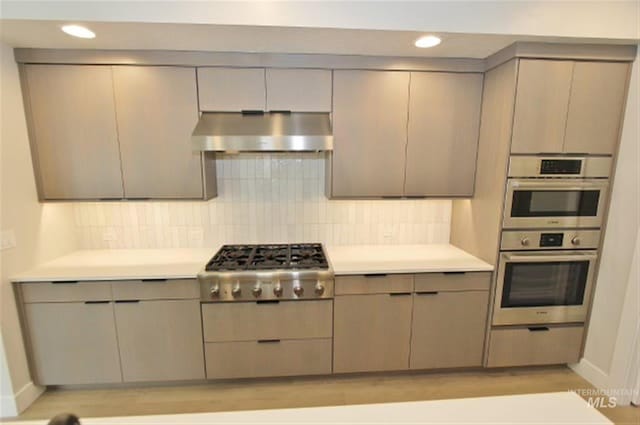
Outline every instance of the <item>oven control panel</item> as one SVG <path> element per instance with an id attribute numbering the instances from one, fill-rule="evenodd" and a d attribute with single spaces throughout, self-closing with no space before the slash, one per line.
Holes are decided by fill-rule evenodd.
<path id="1" fill-rule="evenodd" d="M 500 250 L 505 251 L 528 250 L 579 249 L 597 249 L 600 239 L 600 230 L 567 230 L 550 232 L 548 231 L 529 231 L 505 230 L 502 234 Z"/>

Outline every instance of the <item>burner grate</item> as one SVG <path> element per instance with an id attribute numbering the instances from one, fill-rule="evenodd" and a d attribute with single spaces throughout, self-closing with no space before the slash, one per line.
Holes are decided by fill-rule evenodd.
<path id="1" fill-rule="evenodd" d="M 328 263 L 321 244 L 315 243 L 313 244 L 283 244 L 261 245 L 224 245 L 208 263 L 205 268 L 208 271 L 230 271 L 253 270 L 296 269 L 328 269 Z"/>

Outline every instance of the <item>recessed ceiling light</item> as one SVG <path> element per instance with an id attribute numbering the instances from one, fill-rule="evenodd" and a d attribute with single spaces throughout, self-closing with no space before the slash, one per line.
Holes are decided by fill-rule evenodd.
<path id="1" fill-rule="evenodd" d="M 421 48 L 428 48 L 436 46 L 441 43 L 441 39 L 438 37 L 431 35 L 427 35 L 429 36 L 425 36 L 421 37 L 415 41 L 415 46 Z"/>
<path id="2" fill-rule="evenodd" d="M 82 26 L 76 25 L 66 25 L 62 27 L 62 31 L 72 36 L 81 38 L 90 39 L 95 38 L 95 33 L 87 28 Z"/>

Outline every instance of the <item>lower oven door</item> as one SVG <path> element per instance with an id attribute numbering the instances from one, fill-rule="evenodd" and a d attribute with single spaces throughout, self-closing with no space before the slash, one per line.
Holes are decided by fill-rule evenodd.
<path id="1" fill-rule="evenodd" d="M 502 253 L 500 257 L 493 321 L 493 325 L 505 325 L 551 323 L 585 322 L 594 276 L 594 269 L 597 256 L 596 251 L 565 251 L 556 252 Z"/>

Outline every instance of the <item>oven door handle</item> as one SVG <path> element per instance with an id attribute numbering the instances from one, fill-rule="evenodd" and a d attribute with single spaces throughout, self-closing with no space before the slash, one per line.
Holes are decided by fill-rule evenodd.
<path id="1" fill-rule="evenodd" d="M 576 190 L 576 191 L 588 189 L 606 189 L 608 185 L 606 181 L 598 182 L 568 182 L 546 181 L 542 183 L 538 181 L 534 182 L 526 181 L 513 181 L 510 186 L 515 190 L 523 188 L 529 189 L 550 190 Z"/>
<path id="2" fill-rule="evenodd" d="M 588 260 L 592 260 L 597 258 L 597 253 L 576 253 L 578 254 L 554 255 L 533 255 L 503 254 L 504 258 L 508 261 L 521 262 L 535 262 L 558 261 Z"/>

